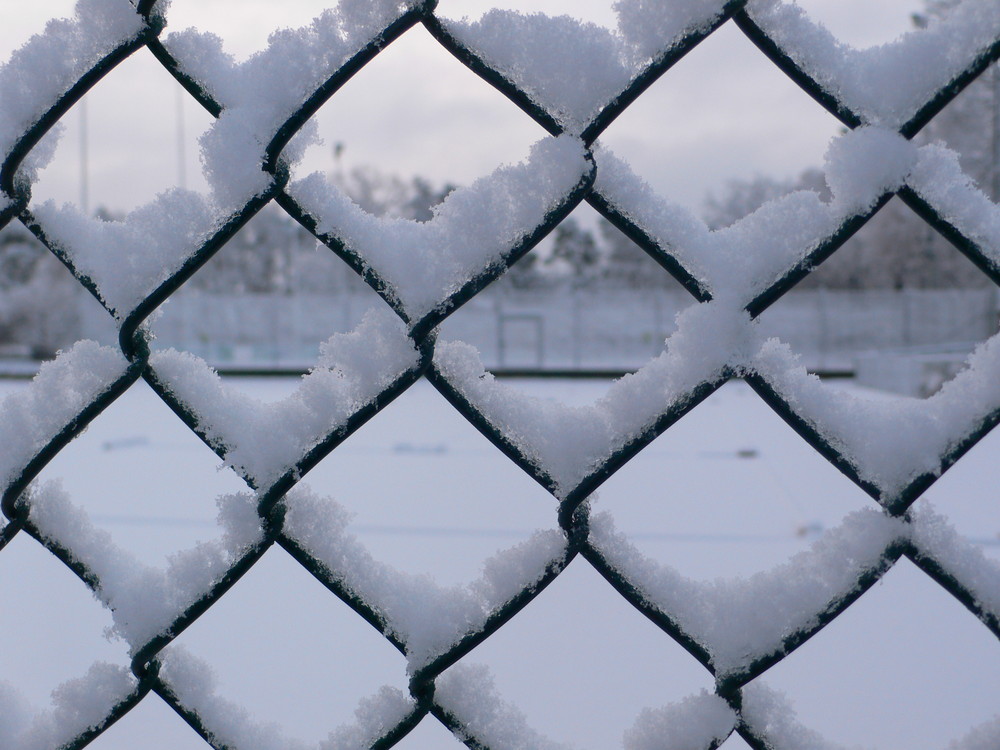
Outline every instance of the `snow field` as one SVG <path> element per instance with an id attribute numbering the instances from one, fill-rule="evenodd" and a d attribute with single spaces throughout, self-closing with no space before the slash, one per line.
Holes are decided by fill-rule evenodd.
<path id="1" fill-rule="evenodd" d="M 802 442 L 747 387 L 734 382 L 697 408 L 604 487 L 594 510 L 610 513 L 646 560 L 655 560 L 708 591 L 739 574 L 758 577 L 795 554 L 809 554 L 819 526 L 838 536 L 842 516 L 874 515 L 871 501 Z M 528 540 L 533 528 L 553 528 L 555 504 L 448 407 L 428 385 L 420 383 L 323 462 L 306 480 L 316 492 L 333 494 L 354 517 L 346 526 L 379 562 L 408 573 L 380 584 L 404 585 L 410 575 L 426 596 L 434 596 L 430 575 L 448 591 L 476 579 L 491 553 Z M 708 673 L 626 604 L 579 559 L 538 600 L 463 661 L 488 664 L 501 699 L 527 714 L 527 730 L 582 748 L 617 746 L 630 726 L 632 747 L 674 715 L 663 708 L 711 686 Z M 337 724 L 351 725 L 356 700 L 387 685 L 405 690 L 406 663 L 376 632 L 340 604 L 281 551 L 272 549 L 242 583 L 179 640 L 179 647 L 212 666 L 215 678 L 201 677 L 206 700 L 232 722 L 221 700 L 247 707 L 257 724 L 280 723 L 281 732 L 314 746 Z M 880 584 L 799 652 L 767 674 L 795 704 L 803 721 L 832 740 L 885 748 L 900 740 L 904 722 L 884 720 L 907 701 L 932 700 L 888 677 L 885 694 L 858 686 L 879 682 L 864 665 L 885 663 L 886 642 L 864 633 L 894 608 L 915 616 L 905 648 L 889 649 L 896 661 L 883 667 L 906 675 L 919 651 L 939 669 L 942 684 L 955 679 L 955 702 L 940 710 L 954 719 L 913 726 L 907 747 L 937 747 L 992 715 L 989 669 L 995 669 L 987 632 L 920 572 L 903 563 Z M 62 478 L 63 489 L 120 545 L 142 560 L 130 569 L 163 568 L 167 555 L 220 536 L 212 530 L 213 494 L 231 492 L 240 482 L 146 389 L 134 388 L 42 475 Z M 936 504 L 963 535 L 978 538 L 1000 524 L 969 504 L 953 508 L 969 488 L 987 489 L 990 443 L 969 455 L 972 477 L 955 468 L 956 487 L 935 487 Z M 127 718 L 100 741 L 110 750 L 145 736 L 151 721 L 182 750 L 202 744 L 173 714 L 147 710 L 133 721 Z M 881 714 L 837 728 L 837 699 L 814 687 L 816 672 L 840 674 L 837 684 L 881 702 Z M 604 383 L 515 381 L 526 393 L 584 404 L 603 394 Z M 59 635 L 85 654 L 107 654 L 112 663 L 124 664 L 113 643 L 102 646 L 100 618 L 91 626 Z M 137 498 L 134 482 L 113 479 L 124 458 L 131 476 L 168 476 L 184 464 L 190 489 L 155 482 Z M 231 384 L 266 403 L 288 398 L 294 381 L 235 381 Z M 81 584 L 54 562 L 40 586 L 45 590 L 61 580 L 82 599 L 83 622 L 95 621 Z M 53 685 L 84 672 L 61 672 L 53 664 L 28 697 L 35 706 L 45 706 Z M 440 739 L 426 727 L 406 747 L 440 747 Z M 922 631 L 944 635 L 957 626 L 964 647 L 956 650 L 954 639 L 928 642 Z M 860 623 L 837 633 L 839 623 L 864 604 L 868 609 Z M 474 476 L 485 482 L 471 507 L 465 488 Z M 291 680 L 288 699 L 275 697 L 271 680 Z M 587 665 L 568 666 L 580 651 L 591 655 Z M 509 715 L 500 724 L 507 732 L 521 720 Z M 9 675 L 26 668 L 15 663 L 2 670 Z M 573 623 L 588 612 L 584 632 Z M 982 686 L 983 695 L 969 695 L 969 685 Z M 826 637 L 837 638 L 837 647 L 822 647 Z M 371 673 L 366 682 L 345 676 Z M 885 695 L 900 693 L 887 707 Z"/>

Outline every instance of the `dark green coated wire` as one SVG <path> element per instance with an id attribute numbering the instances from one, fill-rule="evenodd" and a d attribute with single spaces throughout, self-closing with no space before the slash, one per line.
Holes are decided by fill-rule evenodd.
<path id="1" fill-rule="evenodd" d="M 131 310 L 105 309 L 119 320 L 119 346 L 128 361 L 124 371 L 40 448 L 4 491 L 0 505 L 7 522 L 0 532 L 0 551 L 22 531 L 42 545 L 99 595 L 101 578 L 59 541 L 47 537 L 31 519 L 31 484 L 63 448 L 140 378 L 224 461 L 228 447 L 210 438 L 194 407 L 177 397 L 151 364 L 147 320 L 269 202 L 275 202 L 352 268 L 406 324 L 419 361 L 307 450 L 302 457 L 265 488 L 245 472 L 243 479 L 256 494 L 262 538 L 240 555 L 223 575 L 146 644 L 134 644 L 131 668 L 137 686 L 99 721 L 56 750 L 81 750 L 153 692 L 168 705 L 215 750 L 253 750 L 228 747 L 216 738 L 197 711 L 183 704 L 161 673 L 160 653 L 227 592 L 272 548 L 279 547 L 405 655 L 408 649 L 375 603 L 366 600 L 283 529 L 291 489 L 321 460 L 419 380 L 425 379 L 501 452 L 559 500 L 558 523 L 567 543 L 563 555 L 549 564 L 541 578 L 491 610 L 479 628 L 468 633 L 410 676 L 411 711 L 371 743 L 372 750 L 387 750 L 401 741 L 427 716 L 434 716 L 470 749 L 491 750 L 490 745 L 435 700 L 436 680 L 524 609 L 577 558 L 592 566 L 626 601 L 682 647 L 717 679 L 715 690 L 737 714 L 736 732 L 753 750 L 774 750 L 765 730 L 751 725 L 742 717 L 743 689 L 843 613 L 903 557 L 913 562 L 1000 638 L 1000 619 L 940 561 L 908 540 L 890 543 L 874 566 L 861 571 L 850 590 L 827 603 L 809 626 L 785 635 L 780 647 L 731 674 L 716 675 L 710 650 L 614 566 L 590 540 L 590 496 L 628 461 L 731 378 L 740 377 L 809 444 L 874 499 L 888 516 L 910 523 L 909 509 L 935 480 L 1000 423 L 1000 411 L 987 416 L 942 456 L 940 473 L 915 476 L 904 489 L 890 496 L 860 476 L 853 463 L 759 374 L 726 369 L 666 405 L 644 430 L 597 463 L 575 487 L 562 487 L 443 373 L 433 361 L 437 326 L 530 251 L 585 200 L 686 288 L 698 303 L 712 300 L 712 289 L 681 262 L 679 248 L 665 247 L 626 211 L 593 187 L 598 167 L 588 153 L 591 169 L 534 227 L 512 245 L 497 262 L 440 301 L 431 312 L 415 320 L 408 316 L 394 288 L 336 234 L 319 232 L 320 218 L 308 214 L 285 189 L 289 175 L 281 153 L 295 134 L 348 81 L 389 45 L 420 23 L 452 55 L 504 95 L 551 135 L 562 135 L 565 126 L 516 84 L 451 35 L 436 14 L 436 0 L 412 5 L 327 78 L 277 129 L 264 148 L 261 168 L 268 176 L 268 186 L 219 222 L 175 271 Z M 128 56 L 145 47 L 190 95 L 214 118 L 226 111 L 159 38 L 166 22 L 156 0 L 141 0 L 133 5 L 145 21 L 140 32 L 105 55 L 60 95 L 19 138 L 0 166 L 0 190 L 12 203 L 0 212 L 0 228 L 16 217 L 66 265 L 83 287 L 103 304 L 98 282 L 76 269 L 70 250 L 53 241 L 29 208 L 31 187 L 17 170 L 45 134 L 94 86 Z M 775 65 L 850 129 L 864 124 L 862 118 L 816 81 L 751 19 L 744 0 L 728 0 L 710 25 L 691 32 L 650 62 L 580 130 L 579 137 L 588 149 L 622 112 L 696 46 L 726 23 L 734 23 Z M 846 218 L 831 234 L 804 251 L 802 260 L 756 295 L 745 307 L 752 318 L 760 315 L 861 229 L 894 195 L 887 192 L 869 210 Z M 1000 267 L 996 257 L 909 186 L 895 194 L 999 285 Z M 898 131 L 910 139 L 1000 56 L 999 39 L 924 104 Z M 715 750 L 726 738 L 712 740 L 705 750 Z"/>

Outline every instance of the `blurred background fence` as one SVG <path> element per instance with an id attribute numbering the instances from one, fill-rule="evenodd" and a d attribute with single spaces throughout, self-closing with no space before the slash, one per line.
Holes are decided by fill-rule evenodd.
<path id="1" fill-rule="evenodd" d="M 959 364 L 976 345 L 995 333 L 1000 312 L 1000 298 L 994 289 L 901 289 L 832 290 L 820 288 L 792 291 L 762 317 L 760 325 L 768 333 L 790 344 L 810 370 L 827 375 L 856 375 L 880 387 L 916 395 L 929 395 L 927 383 L 911 384 L 909 372 L 925 369 L 924 362 Z M 687 292 L 665 288 L 638 289 L 606 285 L 581 287 L 565 284 L 543 289 L 488 288 L 442 327 L 441 338 L 469 341 L 481 352 L 485 364 L 494 371 L 571 374 L 612 374 L 634 370 L 662 351 L 664 339 L 674 330 L 676 314 L 691 303 Z M 370 292 L 346 290 L 336 294 L 222 294 L 183 289 L 171 299 L 154 325 L 158 344 L 197 354 L 222 370 L 293 372 L 307 369 L 316 360 L 317 346 L 329 330 L 352 330 L 373 302 Z M 78 331 L 65 330 L 66 339 L 52 342 L 63 347 L 82 337 L 113 343 L 115 332 L 107 315 L 80 289 Z M 904 360 L 904 371 L 896 364 L 891 372 L 876 367 Z"/>

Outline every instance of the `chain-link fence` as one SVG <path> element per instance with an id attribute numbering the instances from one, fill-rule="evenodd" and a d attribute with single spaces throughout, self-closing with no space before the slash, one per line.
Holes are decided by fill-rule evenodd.
<path id="1" fill-rule="evenodd" d="M 83 0 L 74 20 L 46 27 L 0 71 L 0 222 L 20 221 L 54 253 L 115 320 L 118 349 L 81 342 L 46 366 L 29 389 L 5 402 L 1 548 L 27 534 L 73 571 L 113 613 L 115 632 L 130 645 L 130 670 L 94 667 L 43 732 L 4 720 L 13 747 L 83 748 L 143 701 L 164 701 L 214 748 L 254 748 L 241 726 L 199 687 L 196 667 L 170 646 L 273 547 L 280 547 L 407 657 L 409 694 L 383 691 L 369 701 L 357 724 L 337 734 L 338 747 L 391 748 L 421 722 L 438 720 L 470 748 L 542 746 L 536 736 L 476 703 L 477 672 L 443 674 L 532 603 L 578 556 L 713 676 L 716 690 L 643 715 L 627 741 L 636 747 L 717 748 L 734 732 L 756 750 L 815 746 L 757 679 L 850 607 L 900 560 L 908 558 L 1000 638 L 1000 569 L 916 500 L 1000 420 L 1000 343 L 978 348 L 965 370 L 927 401 L 862 401 L 828 389 L 801 369 L 789 348 L 758 335 L 754 321 L 897 196 L 1000 284 L 1000 210 L 963 176 L 952 153 L 937 145 L 917 147 L 911 139 L 1000 56 L 1000 8 L 991 0 L 964 0 L 941 20 L 877 51 L 851 51 L 783 0 L 621 2 L 616 36 L 564 18 L 493 13 L 476 23 L 439 17 L 433 0 L 344 2 L 300 32 L 276 35 L 265 52 L 240 64 L 225 56 L 211 36 L 163 34 L 170 11 L 152 0 Z M 616 471 L 733 377 L 742 379 L 806 441 L 875 500 L 874 510 L 849 517 L 794 566 L 726 588 L 693 586 L 641 555 L 587 500 Z M 298 485 L 323 458 L 421 378 L 428 381 L 501 452 L 555 497 L 559 530 L 508 552 L 468 597 L 448 597 L 406 577 L 393 578 L 346 534 L 335 511 Z M 511 267 L 585 200 L 676 278 L 693 297 L 662 353 L 588 410 L 531 402 L 492 380 L 466 345 L 436 340 L 437 326 Z M 826 170 L 831 199 L 801 192 L 772 202 L 727 230 L 711 232 L 656 196 L 596 139 L 632 102 L 694 47 L 725 24 L 735 25 L 781 70 L 845 125 L 846 132 L 830 149 Z M 310 119 L 356 72 L 419 23 L 454 56 L 552 134 L 535 147 L 528 161 L 454 193 L 426 225 L 374 221 L 330 185 L 288 179 Z M 241 400 L 202 362 L 178 352 L 151 350 L 147 321 L 266 204 L 277 203 L 368 283 L 390 312 L 366 317 L 352 334 L 333 338 L 293 399 L 261 414 Z M 199 548 L 156 575 L 131 570 L 60 490 L 34 481 L 63 448 L 141 378 L 252 490 L 224 501 L 225 541 Z M 211 197 L 172 191 L 122 222 L 98 225 L 70 209 L 31 204 L 31 183 L 45 156 L 45 135 L 88 90 L 123 60 L 145 47 L 216 121 L 202 141 Z M 1000 747 L 997 724 L 978 728 L 967 747 Z"/>

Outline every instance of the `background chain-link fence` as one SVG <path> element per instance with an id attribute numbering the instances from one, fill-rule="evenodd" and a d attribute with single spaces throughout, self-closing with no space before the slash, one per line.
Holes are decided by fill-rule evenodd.
<path id="1" fill-rule="evenodd" d="M 837 423 L 814 382 L 768 362 L 766 351 L 748 356 L 729 327 L 735 298 L 748 325 L 812 271 L 896 195 L 999 284 L 1000 250 L 992 235 L 914 176 L 876 186 L 873 197 L 839 206 L 836 221 L 788 239 L 788 220 L 773 215 L 772 235 L 796 246 L 786 263 L 738 272 L 743 288 L 726 287 L 724 274 L 703 271 L 680 230 L 675 235 L 647 218 L 618 181 L 601 177 L 606 157 L 589 149 L 612 121 L 682 57 L 723 24 L 734 24 L 778 67 L 851 130 L 912 138 L 952 99 L 1000 56 L 1000 31 L 991 0 L 967 0 L 961 6 L 980 36 L 952 50 L 945 31 L 930 30 L 924 50 L 939 81 L 927 83 L 917 100 L 881 112 L 879 99 L 861 100 L 810 52 L 816 40 L 783 19 L 781 2 L 677 3 L 677 20 L 608 98 L 592 109 L 560 109 L 549 91 L 435 13 L 435 1 L 344 5 L 333 17 L 341 48 L 313 58 L 322 69 L 282 69 L 292 102 L 264 103 L 211 78 L 212 68 L 179 40 L 160 40 L 168 16 L 151 0 L 128 6 L 110 1 L 81 4 L 81 15 L 64 27 L 52 27 L 5 71 L 2 105 L 6 110 L 0 222 L 20 221 L 56 255 L 117 322 L 120 354 L 78 345 L 43 372 L 26 396 L 6 403 L 2 547 L 26 533 L 65 564 L 111 609 L 132 653 L 131 675 L 91 676 L 89 710 L 58 723 L 51 747 L 82 748 L 143 701 L 163 700 L 213 747 L 239 747 L 238 730 L 218 724 L 213 706 L 187 686 L 182 660 L 170 658 L 170 644 L 220 599 L 272 546 L 282 548 L 406 656 L 410 666 L 409 695 L 384 708 L 349 741 L 360 747 L 390 748 L 430 714 L 471 748 L 502 747 L 510 741 L 462 703 L 476 683 L 443 683 L 440 676 L 532 602 L 578 556 L 594 567 L 618 593 L 699 661 L 715 678 L 715 694 L 681 704 L 652 730 L 667 747 L 719 747 L 734 730 L 754 749 L 795 747 L 796 741 L 776 708 L 751 683 L 846 610 L 902 558 L 908 558 L 1000 637 L 997 568 L 937 528 L 938 519 L 911 508 L 932 483 L 1000 421 L 986 354 L 957 389 L 922 407 L 908 404 L 904 423 L 885 410 L 881 431 Z M 571 140 L 587 164 L 570 180 L 555 178 L 524 199 L 543 201 L 526 220 L 521 205 L 495 204 L 493 214 L 522 211 L 514 228 L 500 221 L 502 247 L 434 290 L 431 301 L 413 302 L 402 279 L 366 253 L 364 242 L 290 187 L 284 154 L 313 114 L 375 56 L 417 24 L 423 24 L 440 44 L 553 135 Z M 704 619 L 631 557 L 626 543 L 590 512 L 588 497 L 636 454 L 734 376 L 742 378 L 804 439 L 873 498 L 879 511 L 859 528 L 846 528 L 800 585 L 809 591 L 789 612 L 782 608 L 781 582 L 740 609 L 738 596 L 725 597 Z M 426 379 L 496 447 L 557 498 L 560 536 L 543 544 L 505 581 L 449 632 L 419 631 L 398 608 L 397 591 L 367 577 L 353 546 L 318 521 L 315 499 L 295 486 L 357 429 L 420 379 Z M 436 327 L 527 253 L 584 200 L 594 207 L 688 289 L 705 320 L 692 322 L 689 337 L 716 338 L 721 355 L 678 340 L 665 357 L 639 372 L 634 400 L 621 392 L 600 417 L 612 425 L 594 447 L 579 439 L 570 420 L 547 433 L 494 399 L 490 379 L 468 371 L 459 349 L 436 344 Z M 298 431 L 276 450 L 253 455 L 246 436 L 226 431 L 240 425 L 221 386 L 205 401 L 200 383 L 215 382 L 190 361 L 151 353 L 147 325 L 151 316 L 261 209 L 274 201 L 359 274 L 406 326 L 403 355 L 382 340 L 372 340 L 366 368 L 323 360 L 310 378 L 314 389 L 354 389 L 332 407 L 317 398 L 304 413 L 278 415 L 270 430 L 294 422 Z M 133 237 L 162 255 L 147 268 L 136 267 L 131 289 L 115 288 L 115 274 L 89 259 L 63 221 L 30 206 L 33 153 L 60 118 L 115 66 L 146 46 L 192 97 L 220 121 L 212 133 L 235 175 L 208 220 L 194 226 L 161 224 L 166 237 Z M 236 541 L 178 584 L 166 577 L 146 602 L 103 555 L 100 542 L 66 502 L 33 484 L 46 465 L 100 414 L 142 378 L 203 441 L 238 471 L 253 491 L 252 518 L 230 534 Z M 658 407 L 651 409 L 639 386 L 662 378 Z M 929 438 L 922 446 L 884 444 L 899 437 L 897 429 Z M 137 263 L 128 244 L 110 266 Z M 384 329 L 361 326 L 360 335 L 387 336 Z M 935 442 L 931 422 L 949 425 Z M 342 384 L 322 384 L 323 371 Z M 49 60 L 45 75 L 31 71 Z"/>
<path id="2" fill-rule="evenodd" d="M 441 335 L 474 344 L 490 371 L 544 374 L 619 373 L 634 371 L 661 352 L 663 342 L 674 330 L 676 315 L 691 303 L 683 292 L 605 287 L 598 289 L 500 290 L 490 287 L 463 309 L 463 315 L 450 318 Z M 944 360 L 964 361 L 977 342 L 987 339 L 996 329 L 999 301 L 992 290 L 826 290 L 792 291 L 768 317 L 768 331 L 790 345 L 812 372 L 841 375 L 856 374 L 859 362 L 872 355 L 922 353 Z M 309 368 L 316 342 L 328 335 L 331 318 L 339 324 L 337 330 L 352 330 L 371 304 L 370 294 L 323 295 L 209 294 L 183 290 L 172 298 L 170 308 L 156 323 L 157 342 L 200 355 L 221 370 L 292 372 Z M 82 338 L 101 339 L 107 327 L 107 313 L 88 304 L 81 319 Z M 219 317 L 224 315 L 226 339 L 217 336 Z M 318 307 L 326 311 L 322 320 L 310 313 Z"/>

